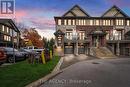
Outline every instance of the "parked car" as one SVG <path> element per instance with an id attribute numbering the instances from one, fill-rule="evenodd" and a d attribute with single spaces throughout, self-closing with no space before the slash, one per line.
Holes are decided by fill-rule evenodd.
<path id="1" fill-rule="evenodd" d="M 6 56 L 4 51 L 2 50 L 4 49 L 0 49 L 0 65 L 4 63 L 5 61 L 6 63 Z"/>
<path id="2" fill-rule="evenodd" d="M 22 48 L 18 50 L 25 55 L 26 55 L 26 58 L 28 58 L 30 53 L 32 52 L 32 51 L 25 49 Z"/>
<path id="3" fill-rule="evenodd" d="M 21 48 L 29 51 L 34 51 L 38 53 L 40 53 L 45 49 L 40 49 L 34 46 L 29 46 L 27 47 Z"/>
<path id="4" fill-rule="evenodd" d="M 8 47 L 4 47 L 0 48 L 1 49 L 3 49 L 6 55 L 7 61 L 7 62 L 11 63 L 15 61 L 13 60 L 17 61 L 21 60 L 25 60 L 26 58 L 26 54 L 24 54 L 24 53 L 19 51 L 16 49 L 15 49 Z"/>

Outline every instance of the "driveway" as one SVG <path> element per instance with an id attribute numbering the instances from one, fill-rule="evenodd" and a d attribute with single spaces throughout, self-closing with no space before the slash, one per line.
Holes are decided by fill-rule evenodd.
<path id="1" fill-rule="evenodd" d="M 76 63 L 68 67 L 61 73 L 48 81 L 44 84 L 39 87 L 130 87 L 130 58 L 119 58 L 117 59 L 97 59 L 84 61 Z"/>
<path id="2" fill-rule="evenodd" d="M 63 58 L 63 62 L 60 68 L 61 69 L 63 69 L 71 65 L 81 61 L 89 60 L 94 59 L 98 59 L 95 57 L 89 56 L 82 54 L 76 56 L 72 54 L 66 54 Z"/>

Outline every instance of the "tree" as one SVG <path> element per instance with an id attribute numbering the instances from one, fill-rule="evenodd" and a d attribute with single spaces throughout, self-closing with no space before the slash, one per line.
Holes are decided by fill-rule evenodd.
<path id="1" fill-rule="evenodd" d="M 26 29 L 23 31 L 23 35 L 24 39 L 27 39 L 32 42 L 33 46 L 36 46 L 40 48 L 43 47 L 43 42 L 40 35 L 38 33 L 35 28 L 29 28 L 31 29 Z"/>
<path id="2" fill-rule="evenodd" d="M 53 46 L 55 42 L 55 41 L 52 37 L 49 42 L 49 49 L 52 50 L 53 50 Z"/>

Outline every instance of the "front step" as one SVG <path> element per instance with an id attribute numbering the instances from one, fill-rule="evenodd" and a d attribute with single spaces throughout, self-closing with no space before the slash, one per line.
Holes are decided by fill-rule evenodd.
<path id="1" fill-rule="evenodd" d="M 105 59 L 106 58 L 116 58 L 116 57 L 108 48 L 104 47 L 98 47 L 100 48 L 95 47 L 91 47 L 90 50 L 91 54 L 90 52 L 91 55 L 96 57 Z"/>

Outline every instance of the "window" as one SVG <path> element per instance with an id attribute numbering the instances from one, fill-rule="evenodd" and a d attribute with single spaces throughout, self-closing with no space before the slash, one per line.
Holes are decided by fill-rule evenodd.
<path id="1" fill-rule="evenodd" d="M 75 25 L 75 20 L 73 20 L 73 25 Z"/>
<path id="2" fill-rule="evenodd" d="M 103 25 L 111 25 L 111 21 L 109 20 L 103 20 Z"/>
<path id="3" fill-rule="evenodd" d="M 121 40 L 122 36 L 122 32 L 121 31 L 113 30 L 113 37 L 114 35 L 113 39 L 116 40 Z"/>
<path id="4" fill-rule="evenodd" d="M 61 19 L 58 19 L 58 25 L 61 25 Z"/>
<path id="5" fill-rule="evenodd" d="M 130 21 L 128 19 L 127 22 L 127 26 L 130 26 Z"/>
<path id="6" fill-rule="evenodd" d="M 99 25 L 99 20 L 95 20 L 95 25 Z"/>
<path id="7" fill-rule="evenodd" d="M 5 26 L 3 24 L 2 26 L 2 32 L 6 31 L 5 30 Z"/>
<path id="8" fill-rule="evenodd" d="M 9 33 L 9 27 L 7 27 L 7 33 Z"/>
<path id="9" fill-rule="evenodd" d="M 6 35 L 4 35 L 4 39 L 6 42 L 7 38 L 6 40 Z"/>
<path id="10" fill-rule="evenodd" d="M 69 18 L 68 23 L 68 25 L 71 25 L 71 20 Z"/>
<path id="11" fill-rule="evenodd" d="M 57 40 L 58 38 L 57 44 L 58 42 L 58 46 L 61 46 L 62 42 L 62 36 L 60 35 L 58 35 Z"/>
<path id="12" fill-rule="evenodd" d="M 84 21 L 83 25 L 86 25 L 86 20 L 82 20 Z"/>
<path id="13" fill-rule="evenodd" d="M 85 38 L 85 31 L 79 31 L 79 38 L 80 40 L 84 40 Z"/>
<path id="14" fill-rule="evenodd" d="M 117 19 L 116 21 L 116 25 L 124 25 L 124 23 L 123 19 Z"/>
<path id="15" fill-rule="evenodd" d="M 64 25 L 67 25 L 67 20 L 65 18 L 64 23 Z"/>
<path id="16" fill-rule="evenodd" d="M 72 40 L 72 31 L 66 31 L 66 38 L 70 40 Z"/>
<path id="17" fill-rule="evenodd" d="M 81 25 L 81 20 L 78 20 L 78 25 Z"/>
<path id="18" fill-rule="evenodd" d="M 90 20 L 90 25 L 93 25 L 93 20 Z"/>

